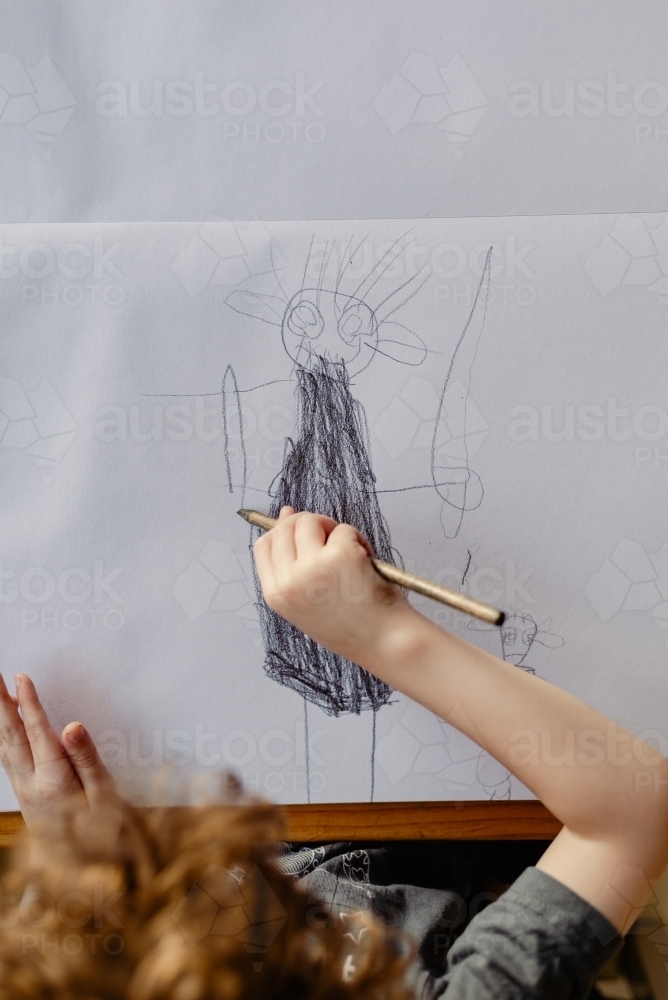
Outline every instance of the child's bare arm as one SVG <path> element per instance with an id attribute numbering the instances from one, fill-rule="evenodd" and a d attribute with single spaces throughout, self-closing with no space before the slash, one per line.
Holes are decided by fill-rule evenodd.
<path id="1" fill-rule="evenodd" d="M 592 904 L 622 931 L 627 929 L 650 894 L 649 880 L 658 879 L 668 862 L 668 762 L 656 751 L 574 696 L 501 660 L 437 626 L 413 609 L 400 591 L 379 579 L 368 558 L 368 547 L 356 530 L 317 515 L 295 513 L 284 507 L 279 524 L 255 543 L 255 558 L 264 596 L 270 606 L 320 643 L 349 658 L 437 714 L 476 741 L 524 782 L 565 825 L 538 865 Z"/>

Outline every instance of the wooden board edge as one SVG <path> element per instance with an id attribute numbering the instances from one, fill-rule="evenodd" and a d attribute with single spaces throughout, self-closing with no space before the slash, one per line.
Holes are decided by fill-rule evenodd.
<path id="1" fill-rule="evenodd" d="M 11 847 L 14 843 L 18 834 L 24 829 L 25 825 L 23 818 L 20 812 L 5 812 L 0 814 L 0 848 Z"/>
<path id="2" fill-rule="evenodd" d="M 541 803 L 533 801 L 486 802 L 404 802 L 382 803 L 341 803 L 334 805 L 294 805 L 284 807 L 288 819 L 289 839 L 296 841 L 314 842 L 332 840 L 498 840 L 552 840 L 561 828 L 561 824 Z"/>
<path id="3" fill-rule="evenodd" d="M 562 827 L 559 821 L 538 801 L 508 801 L 336 803 L 332 804 L 290 805 L 283 807 L 287 819 L 289 840 L 301 842 L 323 842 L 343 840 L 549 840 L 554 838 Z M 25 824 L 19 812 L 0 813 L 0 847 L 11 847 Z"/>

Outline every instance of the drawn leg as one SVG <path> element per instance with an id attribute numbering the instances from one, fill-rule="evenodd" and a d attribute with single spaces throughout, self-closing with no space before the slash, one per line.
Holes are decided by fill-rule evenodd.
<path id="1" fill-rule="evenodd" d="M 303 700 L 304 710 L 304 730 L 305 752 L 305 774 L 306 782 L 307 802 L 311 804 L 310 773 L 310 751 L 309 740 L 308 717 L 308 702 L 305 696 Z"/>
<path id="2" fill-rule="evenodd" d="M 376 741 L 376 735 L 377 713 L 378 709 L 374 709 L 372 715 L 372 738 L 370 763 L 371 779 L 370 802 L 374 802 L 375 782 L 375 763 Z"/>

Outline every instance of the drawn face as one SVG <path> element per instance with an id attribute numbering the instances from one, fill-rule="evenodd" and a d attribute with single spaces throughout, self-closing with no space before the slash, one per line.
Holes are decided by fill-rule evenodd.
<path id="1" fill-rule="evenodd" d="M 501 630 L 501 640 L 504 660 L 519 666 L 526 656 L 536 636 L 538 627 L 533 618 L 516 615 L 509 615 L 506 620 Z"/>
<path id="2" fill-rule="evenodd" d="M 378 322 L 373 310 L 361 299 L 354 296 L 319 288 L 305 288 L 296 293 L 288 303 L 282 322 L 282 338 L 287 353 L 298 366 L 309 370 L 318 358 L 345 364 L 349 374 L 354 375 L 365 369 L 372 359 L 378 343 Z"/>

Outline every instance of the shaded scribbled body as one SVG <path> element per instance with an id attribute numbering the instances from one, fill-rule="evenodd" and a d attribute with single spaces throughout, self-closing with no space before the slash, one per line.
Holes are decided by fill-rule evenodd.
<path id="1" fill-rule="evenodd" d="M 344 364 L 320 358 L 309 369 L 301 368 L 296 371 L 297 425 L 296 440 L 287 439 L 282 470 L 272 490 L 271 515 L 277 517 L 282 505 L 291 505 L 297 510 L 313 510 L 357 527 L 370 542 L 379 559 L 394 562 L 388 528 L 379 507 L 371 464 L 367 425 L 363 407 L 350 393 L 348 373 Z M 270 609 L 263 601 L 258 587 L 259 607 L 266 654 L 265 667 L 268 676 L 302 695 L 331 715 L 376 710 L 388 702 L 393 691 L 389 686 L 349 661 L 320 646 Z"/>

